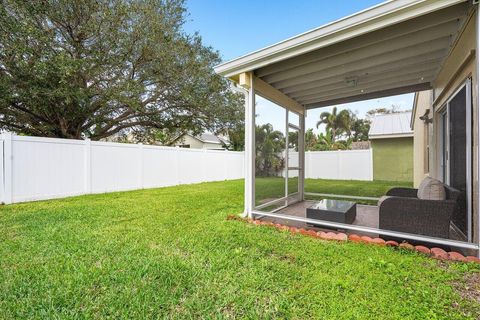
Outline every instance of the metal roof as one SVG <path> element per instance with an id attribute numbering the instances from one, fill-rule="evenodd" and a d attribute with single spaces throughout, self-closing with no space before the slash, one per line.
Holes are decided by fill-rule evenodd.
<path id="1" fill-rule="evenodd" d="M 226 138 L 220 137 L 210 133 L 203 133 L 199 135 L 194 135 L 190 133 L 186 133 L 186 135 L 188 135 L 204 143 L 222 144 L 226 144 L 227 145 L 231 143 Z"/>
<path id="2" fill-rule="evenodd" d="M 369 133 L 369 139 L 389 138 L 400 137 L 406 137 L 413 136 L 413 132 L 410 126 L 411 112 L 402 112 L 400 113 L 384 114 L 375 116 L 372 121 Z"/>
<path id="3" fill-rule="evenodd" d="M 435 78 L 469 15 L 471 3 L 464 0 L 391 0 L 368 9 L 271 46 L 222 64 L 215 68 L 217 73 L 233 79 L 241 73 L 251 71 L 258 78 L 308 109 L 428 89 Z"/>
<path id="4" fill-rule="evenodd" d="M 216 135 L 208 133 L 202 133 L 201 135 L 197 136 L 201 141 L 209 143 L 218 143 L 216 144 L 226 143 L 226 140 L 221 139 L 221 138 L 216 136 Z"/>

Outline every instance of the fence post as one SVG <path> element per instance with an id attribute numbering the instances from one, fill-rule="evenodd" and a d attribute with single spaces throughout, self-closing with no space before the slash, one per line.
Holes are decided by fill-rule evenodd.
<path id="1" fill-rule="evenodd" d="M 180 168 L 179 164 L 180 158 L 180 148 L 181 147 L 177 146 L 175 148 L 175 165 L 176 181 L 176 185 L 177 185 L 181 184 L 180 173 Z"/>
<path id="2" fill-rule="evenodd" d="M 139 143 L 138 145 L 139 155 L 139 182 L 138 180 L 139 185 L 139 189 L 143 189 L 143 180 L 144 182 L 143 175 L 143 143 Z"/>
<path id="3" fill-rule="evenodd" d="M 13 135 L 10 131 L 2 134 L 3 138 L 3 171 L 3 201 L 5 204 L 9 204 L 13 203 L 13 174 L 12 170 L 13 154 L 12 155 L 13 150 L 12 145 Z"/>
<path id="4" fill-rule="evenodd" d="M 216 179 L 209 179 L 207 166 L 207 149 L 205 148 L 204 147 L 203 152 L 201 158 L 202 176 L 202 181 L 200 182 L 207 182 L 215 180 Z"/>
<path id="5" fill-rule="evenodd" d="M 305 152 L 305 156 L 304 171 L 305 179 L 310 178 L 311 178 L 310 166 L 311 160 L 311 151 L 309 150 Z"/>
<path id="6" fill-rule="evenodd" d="M 367 149 L 369 150 L 370 157 L 369 161 L 370 159 L 370 181 L 373 181 L 374 180 L 374 176 L 373 159 L 373 152 L 372 148 Z"/>
<path id="7" fill-rule="evenodd" d="M 85 147 L 84 150 L 84 190 L 85 194 L 89 194 L 92 192 L 91 187 L 91 174 L 92 176 L 91 169 L 91 139 L 88 138 L 84 140 Z"/>

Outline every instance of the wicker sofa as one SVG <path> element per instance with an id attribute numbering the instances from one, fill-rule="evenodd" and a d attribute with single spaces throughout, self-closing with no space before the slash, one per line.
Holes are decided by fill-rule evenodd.
<path id="1" fill-rule="evenodd" d="M 382 229 L 442 238 L 449 238 L 450 222 L 454 212 L 457 208 L 457 200 L 460 194 L 459 191 L 444 184 L 446 200 L 422 200 L 417 197 L 418 189 L 408 188 L 394 188 L 389 190 L 386 195 L 379 202 L 379 227 Z"/>

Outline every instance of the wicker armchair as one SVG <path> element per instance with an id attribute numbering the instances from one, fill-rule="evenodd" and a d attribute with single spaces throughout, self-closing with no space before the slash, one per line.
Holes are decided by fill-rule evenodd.
<path id="1" fill-rule="evenodd" d="M 394 188 L 388 191 L 386 196 L 379 201 L 379 225 L 380 229 L 396 231 L 434 237 L 447 238 L 449 237 L 450 222 L 454 212 L 457 208 L 457 200 L 460 194 L 459 191 L 444 184 L 446 195 L 446 200 L 422 200 L 417 197 L 417 189 L 403 188 Z"/>

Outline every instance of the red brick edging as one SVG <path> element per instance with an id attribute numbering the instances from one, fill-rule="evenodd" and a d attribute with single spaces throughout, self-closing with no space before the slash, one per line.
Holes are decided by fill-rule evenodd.
<path id="1" fill-rule="evenodd" d="M 226 220 L 235 220 L 242 221 L 253 224 L 274 227 L 282 231 L 288 231 L 294 233 L 298 233 L 307 236 L 324 240 L 337 241 L 347 241 L 359 243 L 364 243 L 373 245 L 384 246 L 414 251 L 418 252 L 439 260 L 445 260 L 465 262 L 471 262 L 480 263 L 480 258 L 473 256 L 465 256 L 458 252 L 453 251 L 449 252 L 437 247 L 429 248 L 420 245 L 414 246 L 406 242 L 400 243 L 393 241 L 386 241 L 380 238 L 372 238 L 368 236 L 362 236 L 355 234 L 348 235 L 340 232 L 329 232 L 309 230 L 302 228 L 291 227 L 266 221 L 250 219 L 246 219 L 233 215 L 229 215 Z"/>

